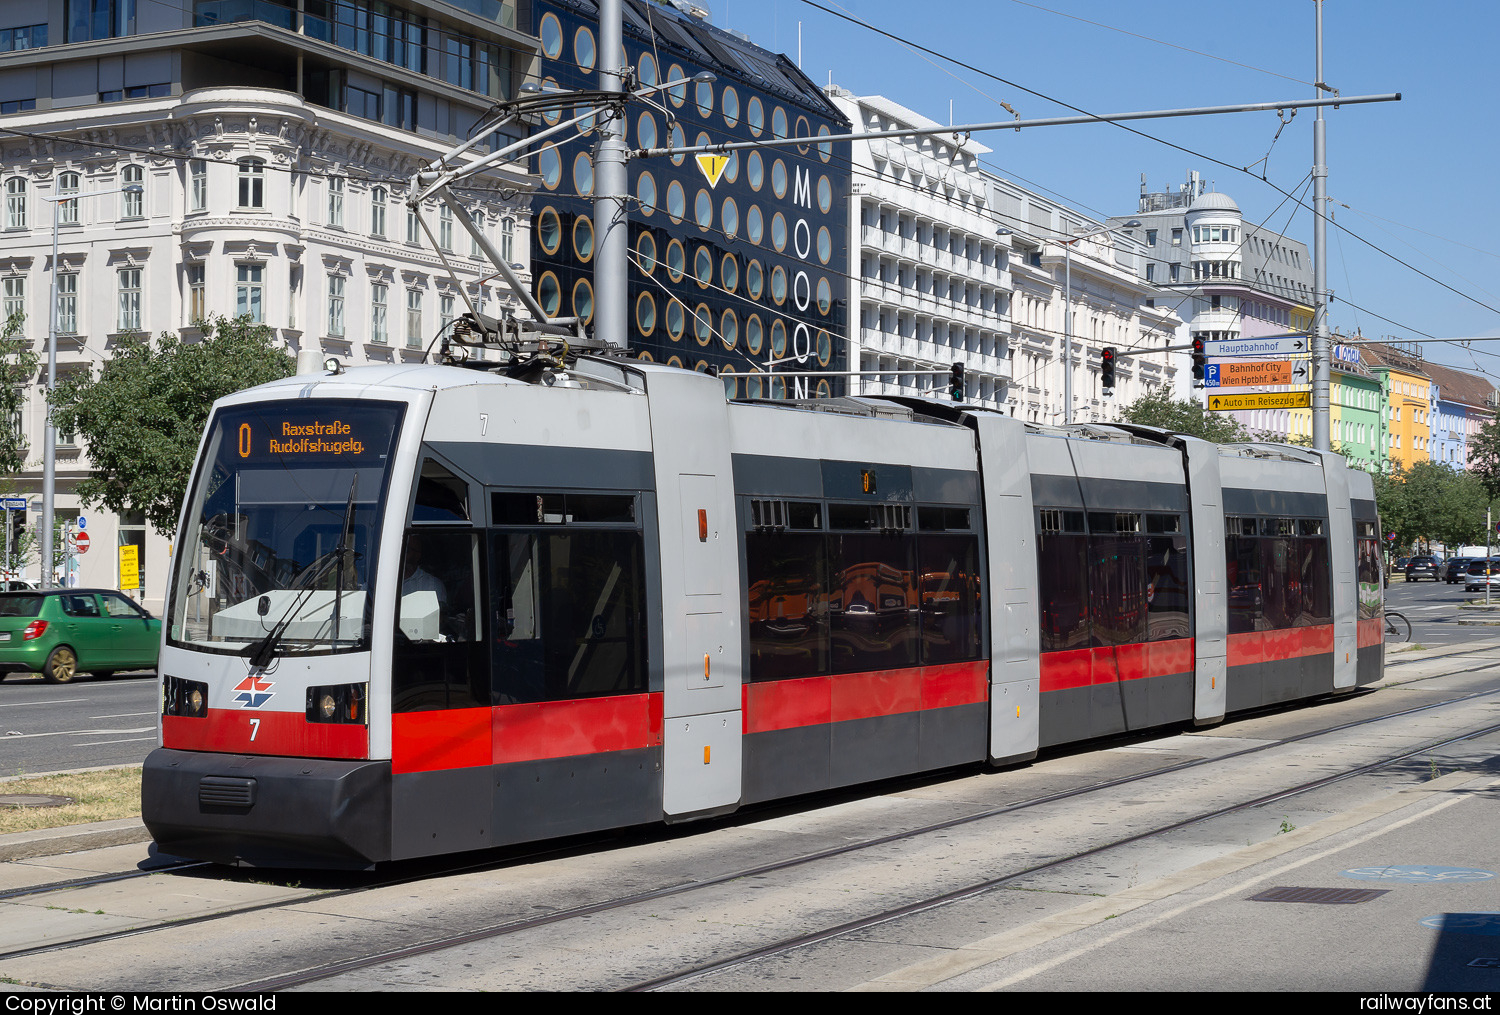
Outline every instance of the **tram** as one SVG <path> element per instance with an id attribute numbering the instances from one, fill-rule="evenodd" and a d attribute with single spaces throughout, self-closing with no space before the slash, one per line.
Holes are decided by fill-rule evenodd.
<path id="1" fill-rule="evenodd" d="M 227 864 L 354 867 L 651 822 L 678 822 L 729 812 L 747 804 L 952 766 L 1022 762 L 1049 746 L 1175 723 L 1211 724 L 1238 710 L 1352 690 L 1381 678 L 1381 588 L 1373 484 L 1339 456 L 1279 445 L 1219 445 L 1126 424 L 1046 428 L 966 405 L 886 396 L 793 402 L 727 401 L 719 379 L 650 363 L 589 357 L 527 379 L 450 365 L 364 367 L 300 375 L 224 398 L 213 408 L 180 524 L 161 655 L 161 743 L 143 766 L 143 819 L 163 851 Z"/>

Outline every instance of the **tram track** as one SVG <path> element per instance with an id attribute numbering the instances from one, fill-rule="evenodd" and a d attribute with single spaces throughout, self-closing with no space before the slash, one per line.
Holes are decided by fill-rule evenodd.
<path id="1" fill-rule="evenodd" d="M 624 910 L 746 880 L 760 878 L 1006 816 L 1256 754 L 1306 741 L 1500 694 L 1499 688 L 1465 693 L 1391 712 L 1322 727 L 1222 754 L 1193 759 L 1038 796 L 825 849 L 621 896 L 554 910 L 540 916 L 479 927 L 365 955 L 320 963 L 291 973 L 225 985 L 224 990 L 279 990 L 319 982 L 362 970 L 561 923 Z M 93 947 L 166 929 L 206 924 L 269 911 L 293 909 L 413 883 L 541 861 L 590 848 L 575 840 L 562 849 L 537 851 L 499 861 L 424 871 L 418 874 L 229 909 L 175 921 L 147 924 L 0 953 L 0 961 Z M 1115 841 L 962 890 L 969 893 L 982 892 L 1032 873 L 1216 816 L 1208 813 Z M 1345 779 L 1464 738 L 1460 737 L 1423 744 L 1401 756 L 1226 808 L 1223 812 L 1254 807 L 1282 797 L 1302 793 L 1334 779 Z M 767 947 L 779 953 L 902 915 L 895 911 Z M 101 876 L 8 892 L 6 900 L 110 880 Z M 683 977 L 704 976 L 713 970 L 697 969 L 641 983 L 627 989 L 653 989 L 681 982 Z M 721 960 L 720 965 L 750 962 L 769 953 L 763 948 Z M 116 874 L 113 879 L 163 874 L 160 870 Z M 913 912 L 947 903 L 924 899 Z M 1490 664 L 1455 672 L 1477 672 L 1495 668 Z M 1463 734 L 1469 738 L 1500 727 Z"/>

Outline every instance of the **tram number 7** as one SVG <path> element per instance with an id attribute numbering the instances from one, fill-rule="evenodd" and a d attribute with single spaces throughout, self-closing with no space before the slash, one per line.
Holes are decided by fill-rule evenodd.
<path id="1" fill-rule="evenodd" d="M 254 742 L 258 733 L 259 726 L 261 722 L 261 719 L 257 717 L 250 717 L 249 721 L 251 729 L 250 741 Z"/>

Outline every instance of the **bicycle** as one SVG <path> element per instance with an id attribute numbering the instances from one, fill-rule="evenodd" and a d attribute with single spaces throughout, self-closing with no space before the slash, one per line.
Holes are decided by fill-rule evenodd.
<path id="1" fill-rule="evenodd" d="M 1403 614 L 1393 611 L 1384 611 L 1384 633 L 1387 640 L 1393 640 L 1401 642 L 1409 642 L 1411 637 L 1411 624 Z"/>

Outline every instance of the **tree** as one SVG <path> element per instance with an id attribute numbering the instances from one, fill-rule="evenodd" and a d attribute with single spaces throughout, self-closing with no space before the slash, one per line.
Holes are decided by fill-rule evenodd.
<path id="1" fill-rule="evenodd" d="M 1489 419 L 1470 444 L 1469 468 L 1483 483 L 1491 499 L 1500 498 L 1500 417 Z"/>
<path id="2" fill-rule="evenodd" d="M 94 472 L 76 490 L 84 503 L 120 514 L 140 512 L 158 532 L 169 533 L 175 528 L 200 437 L 214 400 L 236 391 L 290 375 L 295 367 L 293 357 L 274 347 L 271 328 L 242 319 L 204 322 L 202 342 L 186 343 L 166 332 L 154 344 L 148 336 L 123 338 L 95 382 L 87 373 L 72 375 L 59 385 L 52 402 L 58 427 L 78 433 L 86 440 Z"/>
<path id="3" fill-rule="evenodd" d="M 39 359 L 22 333 L 25 315 L 17 313 L 11 315 L 0 329 L 0 474 L 13 476 L 25 470 L 28 449 L 21 429 L 9 424 L 20 417 L 28 389 L 34 383 Z"/>
<path id="4" fill-rule="evenodd" d="M 1166 387 L 1162 386 L 1148 392 L 1121 409 L 1121 420 L 1135 424 L 1151 426 L 1187 434 L 1217 443 L 1231 443 L 1253 440 L 1252 436 L 1239 421 L 1231 417 L 1211 414 L 1195 401 L 1174 399 Z"/>

